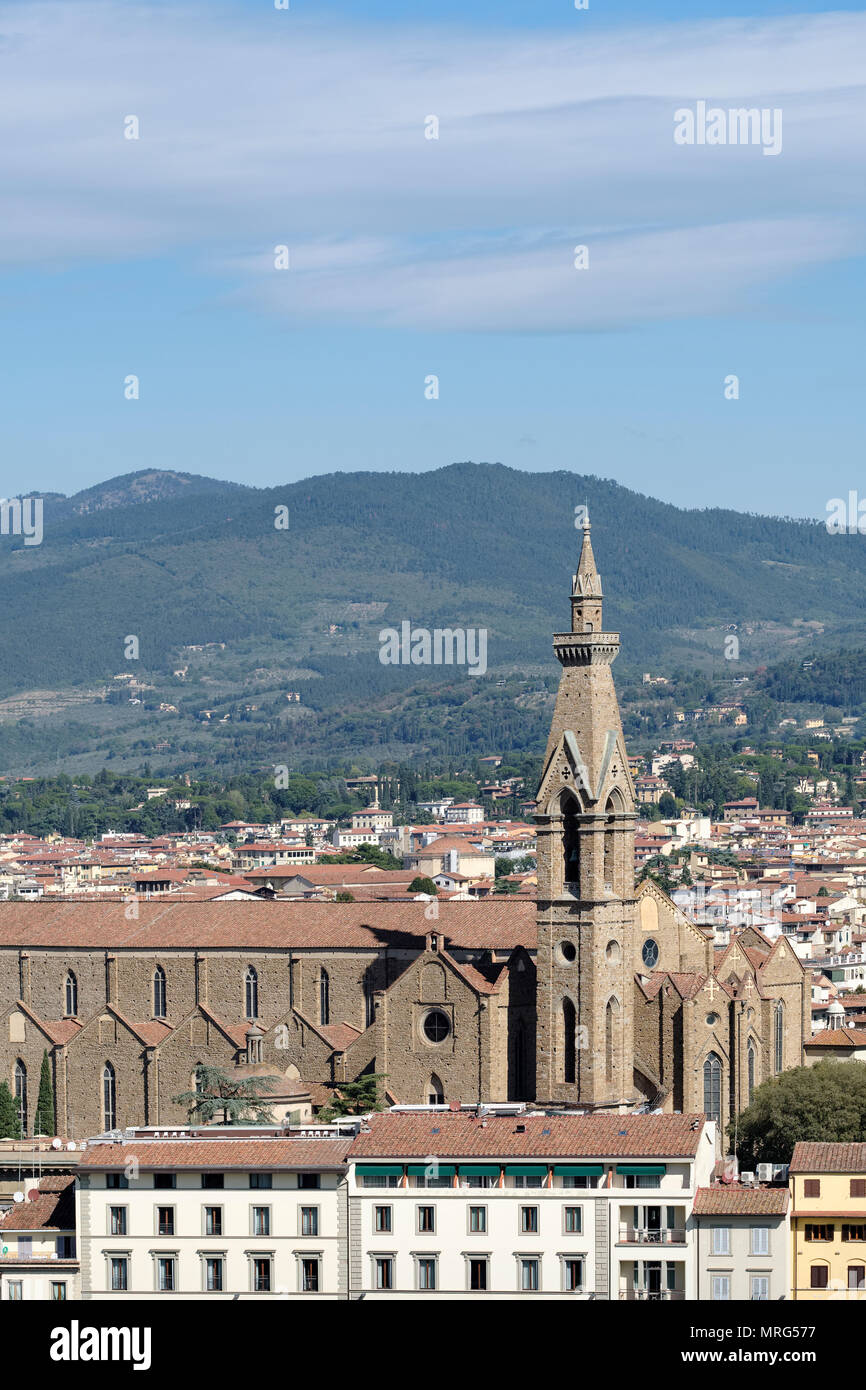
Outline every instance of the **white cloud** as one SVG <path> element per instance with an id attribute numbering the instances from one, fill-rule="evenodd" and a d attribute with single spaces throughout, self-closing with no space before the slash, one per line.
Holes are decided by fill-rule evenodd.
<path id="1" fill-rule="evenodd" d="M 179 253 L 236 280 L 240 293 L 280 314 L 428 328 L 563 330 L 730 309 L 751 288 L 854 252 L 865 170 L 862 73 L 866 70 L 866 16 L 853 14 L 656 26 L 595 37 L 424 28 L 315 26 L 280 12 L 232 15 L 210 5 L 130 6 L 123 0 L 61 0 L 58 4 L 0 5 L 0 80 L 16 129 L 0 146 L 6 214 L 0 226 L 0 261 L 62 267 L 83 259 L 122 259 Z M 756 148 L 683 148 L 673 145 L 673 111 L 700 98 L 719 105 L 774 105 L 784 112 L 784 153 L 770 161 Z M 292 272 L 271 271 L 271 247 L 284 242 L 292 248 Z M 591 245 L 591 270 L 577 273 L 570 264 L 575 242 Z M 141 120 L 141 140 L 123 139 L 123 118 L 133 113 Z M 439 116 L 440 140 L 424 140 L 424 118 Z"/>

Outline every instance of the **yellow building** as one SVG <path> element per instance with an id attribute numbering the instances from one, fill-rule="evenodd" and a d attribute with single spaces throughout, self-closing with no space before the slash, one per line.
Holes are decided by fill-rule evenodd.
<path id="1" fill-rule="evenodd" d="M 792 1258 L 791 1264 L 792 1300 L 866 1300 L 866 1143 L 800 1142 L 795 1147 L 790 1168 Z"/>

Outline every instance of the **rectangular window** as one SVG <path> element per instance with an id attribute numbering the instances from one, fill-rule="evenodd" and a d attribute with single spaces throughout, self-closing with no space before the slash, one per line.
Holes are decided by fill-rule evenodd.
<path id="1" fill-rule="evenodd" d="M 374 1228 L 376 1232 L 383 1232 L 390 1233 L 392 1229 L 392 1208 L 389 1206 L 376 1206 L 374 1214 Z"/>
<path id="2" fill-rule="evenodd" d="M 805 1229 L 805 1238 L 807 1242 L 830 1241 L 834 1240 L 835 1228 L 834 1224 L 811 1224 L 807 1223 Z"/>
<path id="3" fill-rule="evenodd" d="M 271 1275 L 272 1262 L 270 1257 L 258 1257 L 252 1260 L 253 1272 L 253 1292 L 270 1292 L 272 1280 Z"/>
<path id="4" fill-rule="evenodd" d="M 400 1178 L 395 1175 L 366 1175 L 361 1177 L 361 1185 L 366 1188 L 397 1188 L 400 1184 Z"/>
<path id="5" fill-rule="evenodd" d="M 216 1190 L 224 1188 L 224 1173 L 201 1173 L 201 1185 L 203 1189 Z"/>
<path id="6" fill-rule="evenodd" d="M 578 1206 L 567 1206 L 564 1210 L 564 1227 L 565 1233 L 572 1234 L 580 1234 L 582 1231 L 582 1208 Z"/>
<path id="7" fill-rule="evenodd" d="M 866 1241 L 866 1224 L 842 1224 L 842 1241 L 847 1242 L 851 1241 L 860 1242 Z"/>
<path id="8" fill-rule="evenodd" d="M 224 1285 L 224 1264 L 223 1257 L 206 1257 L 205 1265 L 206 1281 L 206 1291 L 211 1292 L 222 1292 Z"/>
<path id="9" fill-rule="evenodd" d="M 121 1173 L 106 1173 L 106 1187 L 109 1189 L 128 1189 L 128 1180 L 125 1174 Z"/>
<path id="10" fill-rule="evenodd" d="M 804 1193 L 805 1197 L 812 1198 L 820 1197 L 821 1193 L 821 1187 L 820 1180 L 816 1179 L 806 1179 L 804 1182 Z"/>
<path id="11" fill-rule="evenodd" d="M 110 1261 L 110 1286 L 112 1291 L 128 1291 L 128 1259 L 124 1257 L 112 1257 Z"/>
<path id="12" fill-rule="evenodd" d="M 563 1189 L 594 1189 L 598 1187 L 600 1181 L 598 1176 L 578 1176 L 566 1175 L 561 1178 L 561 1182 Z"/>
<path id="13" fill-rule="evenodd" d="M 848 1289 L 863 1290 L 866 1286 L 866 1266 L 860 1265 L 852 1265 L 848 1267 Z"/>
<path id="14" fill-rule="evenodd" d="M 175 1209 L 172 1207 L 159 1207 L 157 1210 L 157 1233 L 161 1236 L 173 1236 L 175 1233 Z"/>
<path id="15" fill-rule="evenodd" d="M 523 1206 L 520 1210 L 520 1229 L 522 1234 L 534 1234 L 538 1232 L 538 1208 L 534 1206 Z"/>
<path id="16" fill-rule="evenodd" d="M 810 1287 L 813 1289 L 826 1289 L 828 1286 L 828 1266 L 824 1265 L 816 1265 L 811 1267 L 810 1274 Z"/>
<path id="17" fill-rule="evenodd" d="M 474 1291 L 485 1291 L 488 1287 L 488 1260 L 484 1258 L 470 1258 L 469 1263 L 469 1290 Z"/>
<path id="18" fill-rule="evenodd" d="M 249 1185 L 250 1189 L 272 1189 L 272 1174 L 268 1172 L 251 1172 L 249 1175 Z"/>
<path id="19" fill-rule="evenodd" d="M 161 1190 L 176 1189 L 176 1175 L 173 1173 L 154 1173 L 153 1177 L 154 1189 Z"/>
<path id="20" fill-rule="evenodd" d="M 490 1189 L 498 1186 L 498 1179 L 492 1176 L 482 1175 L 462 1175 L 460 1178 L 460 1187 L 468 1189 Z"/>
<path id="21" fill-rule="evenodd" d="M 302 1291 L 311 1293 L 318 1292 L 320 1287 L 320 1262 L 318 1257 L 306 1257 L 301 1260 L 301 1283 Z"/>
<path id="22" fill-rule="evenodd" d="M 418 1188 L 435 1189 L 451 1189 L 454 1185 L 452 1176 L 440 1175 L 436 1175 L 418 1174 L 413 1177 L 414 1186 Z"/>
<path id="23" fill-rule="evenodd" d="M 866 1179 L 858 1179 L 850 1179 L 850 1196 L 856 1198 L 862 1198 L 866 1197 Z"/>
<path id="24" fill-rule="evenodd" d="M 435 1233 L 435 1208 L 432 1206 L 419 1206 L 417 1209 L 417 1229 L 419 1233 Z"/>
<path id="25" fill-rule="evenodd" d="M 470 1206 L 469 1211 L 469 1229 L 470 1233 L 479 1234 L 487 1232 L 487 1208 L 484 1206 Z"/>
<path id="26" fill-rule="evenodd" d="M 300 1189 L 309 1190 L 319 1189 L 321 1185 L 320 1174 L 315 1172 L 302 1172 L 298 1174 L 298 1186 Z"/>
<path id="27" fill-rule="evenodd" d="M 157 1286 L 160 1291 L 175 1291 L 175 1259 L 171 1257 L 158 1257 L 157 1262 Z"/>
<path id="28" fill-rule="evenodd" d="M 270 1236 L 271 1231 L 270 1208 L 262 1206 L 254 1206 L 252 1209 L 252 1234 L 255 1236 Z"/>
<path id="29" fill-rule="evenodd" d="M 319 1232 L 319 1209 L 316 1207 L 301 1207 L 301 1236 L 318 1236 Z"/>
<path id="30" fill-rule="evenodd" d="M 769 1301 L 769 1276 L 752 1276 L 750 1283 L 750 1297 L 752 1301 Z"/>
<path id="31" fill-rule="evenodd" d="M 59 1236 L 57 1239 L 57 1250 L 58 1258 L 65 1259 L 72 1259 L 76 1258 L 76 1237 L 72 1236 Z"/>
<path id="32" fill-rule="evenodd" d="M 536 1258 L 525 1258 L 520 1260 L 520 1287 L 522 1291 L 538 1291 L 540 1282 L 540 1261 Z"/>
<path id="33" fill-rule="evenodd" d="M 563 1279 L 565 1291 L 570 1292 L 580 1291 L 583 1286 L 583 1260 L 579 1258 L 566 1258 L 563 1263 Z"/>
<path id="34" fill-rule="evenodd" d="M 127 1234 L 127 1211 L 126 1207 L 120 1206 L 111 1206 L 109 1209 L 109 1234 L 117 1236 L 117 1235 L 124 1236 Z"/>
<path id="35" fill-rule="evenodd" d="M 437 1288 L 437 1262 L 435 1257 L 422 1257 L 417 1260 L 418 1284 L 419 1290 L 432 1291 Z"/>
<path id="36" fill-rule="evenodd" d="M 728 1256 L 730 1253 L 730 1228 L 716 1227 L 712 1227 L 712 1253 L 715 1255 L 721 1255 Z"/>
<path id="37" fill-rule="evenodd" d="M 755 1256 L 764 1256 L 769 1255 L 769 1228 L 765 1227 L 751 1227 L 751 1242 L 750 1253 Z"/>
<path id="38" fill-rule="evenodd" d="M 713 1275 L 711 1282 L 711 1297 L 712 1301 L 730 1301 L 730 1277 L 726 1275 Z"/>
<path id="39" fill-rule="evenodd" d="M 8 1282 L 8 1299 L 11 1301 L 22 1301 L 23 1287 L 22 1281 L 18 1280 Z"/>
<path id="40" fill-rule="evenodd" d="M 52 1281 L 50 1285 L 50 1295 L 51 1301 L 66 1301 L 67 1295 L 67 1286 L 66 1282 L 56 1281 Z"/>
<path id="41" fill-rule="evenodd" d="M 205 1206 L 205 1234 L 208 1236 L 221 1236 L 223 1232 L 222 1208 L 217 1206 Z"/>
<path id="42" fill-rule="evenodd" d="M 516 1175 L 513 1179 L 515 1189 L 542 1189 L 545 1180 L 542 1176 L 526 1175 Z"/>
<path id="43" fill-rule="evenodd" d="M 390 1290 L 394 1288 L 393 1269 L 394 1262 L 392 1257 L 381 1256 L 375 1258 L 375 1287 L 379 1290 Z M 386 1210 L 390 1212 L 390 1208 L 383 1208 Z"/>
<path id="44" fill-rule="evenodd" d="M 645 1174 L 628 1174 L 626 1177 L 626 1189 L 649 1189 L 658 1188 L 659 1184 L 659 1178 L 653 1175 Z"/>

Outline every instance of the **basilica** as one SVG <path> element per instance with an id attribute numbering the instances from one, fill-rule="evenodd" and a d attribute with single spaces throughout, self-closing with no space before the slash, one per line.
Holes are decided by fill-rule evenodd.
<path id="1" fill-rule="evenodd" d="M 323 1105 L 339 1084 L 375 1071 L 389 1101 L 420 1104 L 517 1099 L 583 1111 L 645 1108 L 706 1114 L 726 1125 L 765 1078 L 801 1063 L 811 1015 L 805 970 L 784 936 L 772 942 L 755 930 L 741 931 L 723 951 L 650 880 L 634 888 L 635 798 L 611 671 L 620 637 L 603 629 L 603 596 L 587 519 L 570 597 L 571 628 L 552 639 L 562 671 L 537 797 L 538 901 L 503 898 L 474 902 L 146 901 L 131 919 L 124 902 L 51 900 L 0 903 L 0 1038 L 3 1072 L 17 1101 L 24 1133 L 32 1134 L 43 1054 L 50 1058 L 57 1132 L 75 1139 L 130 1125 L 177 1125 L 189 1117 L 173 1097 L 193 1088 L 199 1065 L 276 1076 L 275 1118 L 298 1117 L 297 1099 Z"/>

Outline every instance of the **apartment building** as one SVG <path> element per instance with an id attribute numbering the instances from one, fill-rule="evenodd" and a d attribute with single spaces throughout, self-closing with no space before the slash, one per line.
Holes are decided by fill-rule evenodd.
<path id="1" fill-rule="evenodd" d="M 797 1301 L 866 1300 L 866 1143 L 805 1142 L 796 1144 L 790 1167 L 791 1208 L 791 1297 Z"/>
<path id="2" fill-rule="evenodd" d="M 368 1117 L 348 1153 L 349 1298 L 469 1297 L 664 1300 L 696 1298 L 695 1224 L 691 1214 L 696 1189 L 709 1182 L 716 1159 L 716 1127 L 702 1115 L 556 1115 L 440 1110 L 400 1110 Z"/>
<path id="3" fill-rule="evenodd" d="M 787 1186 L 754 1187 L 718 1184 L 697 1190 L 693 1210 L 696 1232 L 697 1278 L 696 1296 L 699 1300 L 726 1301 L 732 1300 L 775 1301 L 787 1298 L 790 1284 L 789 1271 L 790 1236 L 789 1217 L 789 1194 Z"/>
<path id="4" fill-rule="evenodd" d="M 200 1128 L 187 1131 L 130 1130 L 122 1140 L 90 1140 L 78 1168 L 77 1218 L 82 1268 L 82 1299 L 214 1298 L 219 1299 L 337 1297 L 343 1292 L 345 1159 L 352 1137 L 319 1130 L 315 1137 L 289 1136 L 276 1129 Z"/>
<path id="5" fill-rule="evenodd" d="M 79 1298 L 79 1267 L 76 1254 L 75 1179 L 74 1174 L 53 1174 L 41 1177 L 33 1186 L 26 1185 L 0 1220 L 0 1301 L 21 1301 L 38 1300 L 64 1301 Z"/>

